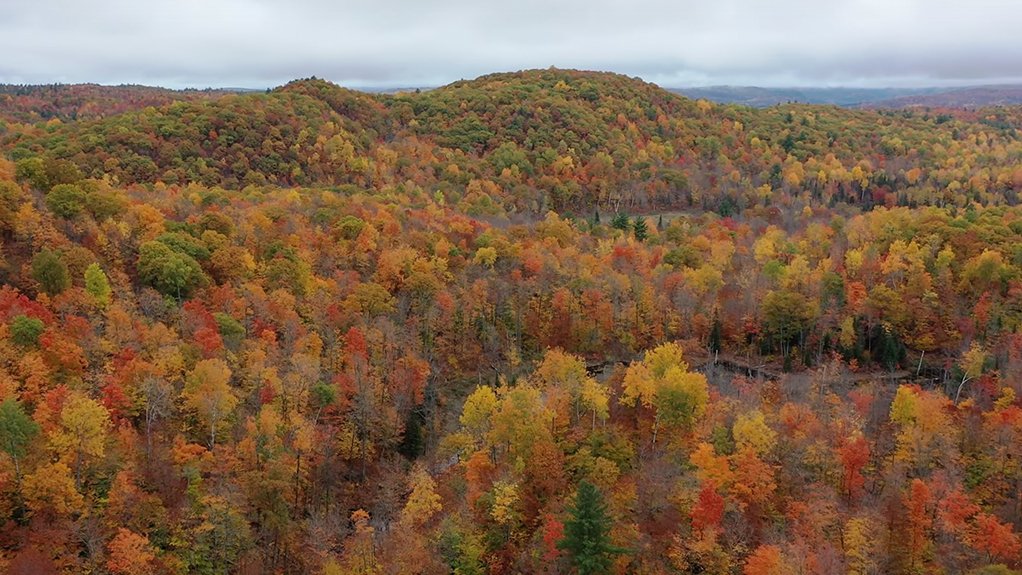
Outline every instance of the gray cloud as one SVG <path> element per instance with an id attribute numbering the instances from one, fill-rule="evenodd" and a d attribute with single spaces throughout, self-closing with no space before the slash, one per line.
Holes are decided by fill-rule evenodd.
<path id="1" fill-rule="evenodd" d="M 0 0 L 0 83 L 86 82 L 155 84 L 176 87 L 236 86 L 262 88 L 313 74 L 350 86 L 413 86 L 436 85 L 489 72 L 553 66 L 617 71 L 667 85 L 729 84 L 899 86 L 1022 82 L 1022 41 L 1015 31 L 1022 20 L 1022 4 L 1009 0 L 671 0 Z"/>

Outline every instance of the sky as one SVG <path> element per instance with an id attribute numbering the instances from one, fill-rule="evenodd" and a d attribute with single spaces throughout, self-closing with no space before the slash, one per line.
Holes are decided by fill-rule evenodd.
<path id="1" fill-rule="evenodd" d="M 174 87 L 274 87 L 296 78 L 316 76 L 350 87 L 428 87 L 493 72 L 551 67 L 614 71 L 672 87 L 716 85 L 902 87 L 1022 83 L 1022 0 L 0 0 L 0 83 L 130 83 Z"/>

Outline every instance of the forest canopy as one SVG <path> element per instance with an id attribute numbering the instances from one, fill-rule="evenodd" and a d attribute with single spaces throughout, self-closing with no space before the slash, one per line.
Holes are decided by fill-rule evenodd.
<path id="1" fill-rule="evenodd" d="M 1022 452 L 1022 140 L 1022 108 L 861 110 L 793 104 L 757 109 L 689 100 L 642 81 L 612 74 L 552 69 L 486 76 L 420 92 L 368 95 L 309 78 L 262 93 L 178 92 L 133 87 L 5 87 L 0 96 L 0 568 L 13 573 L 179 574 L 188 573 L 717 573 L 1015 573 L 1022 565 Z"/>

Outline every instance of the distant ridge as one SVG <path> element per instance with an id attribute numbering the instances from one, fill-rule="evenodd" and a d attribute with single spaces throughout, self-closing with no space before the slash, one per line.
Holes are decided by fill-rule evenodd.
<path id="1" fill-rule="evenodd" d="M 695 99 L 703 99 L 720 103 L 764 107 L 787 103 L 799 103 L 891 109 L 909 107 L 957 108 L 973 108 L 989 106 L 1022 104 L 1022 85 L 993 85 L 956 88 L 927 87 L 923 88 L 817 88 L 807 87 L 769 88 L 749 86 L 719 86 L 684 88 L 667 88 L 671 91 Z"/>
<path id="2" fill-rule="evenodd" d="M 891 88 L 817 88 L 807 87 L 769 88 L 749 86 L 713 86 L 709 87 L 679 88 L 667 88 L 671 91 L 695 99 L 704 99 L 720 103 L 748 105 L 754 107 L 763 107 L 792 102 L 814 104 L 826 104 L 850 107 L 870 102 L 878 102 L 900 97 L 924 95 L 934 92 L 936 88 L 903 89 Z"/>
<path id="3" fill-rule="evenodd" d="M 19 85 L 15 84 L 0 84 L 0 119 L 31 123 L 52 120 L 67 121 L 102 118 L 148 107 L 157 107 L 178 101 L 189 101 L 212 100 L 226 95 L 250 92 L 242 89 L 226 88 L 187 89 L 178 90 L 131 84 L 124 84 L 115 86 L 87 83 L 81 84 Z"/>
<path id="4" fill-rule="evenodd" d="M 951 89 L 931 94 L 908 95 L 864 104 L 863 107 L 874 108 L 898 108 L 919 107 L 942 108 L 963 108 L 972 109 L 995 106 L 1022 105 L 1022 85 L 992 85 Z"/>

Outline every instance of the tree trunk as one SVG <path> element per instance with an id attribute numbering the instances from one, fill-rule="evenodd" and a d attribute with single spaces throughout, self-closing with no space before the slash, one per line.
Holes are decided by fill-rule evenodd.
<path id="1" fill-rule="evenodd" d="M 962 391 L 965 384 L 971 379 L 967 376 L 963 376 L 963 378 L 957 390 L 954 401 L 954 404 L 957 405 Z"/>

